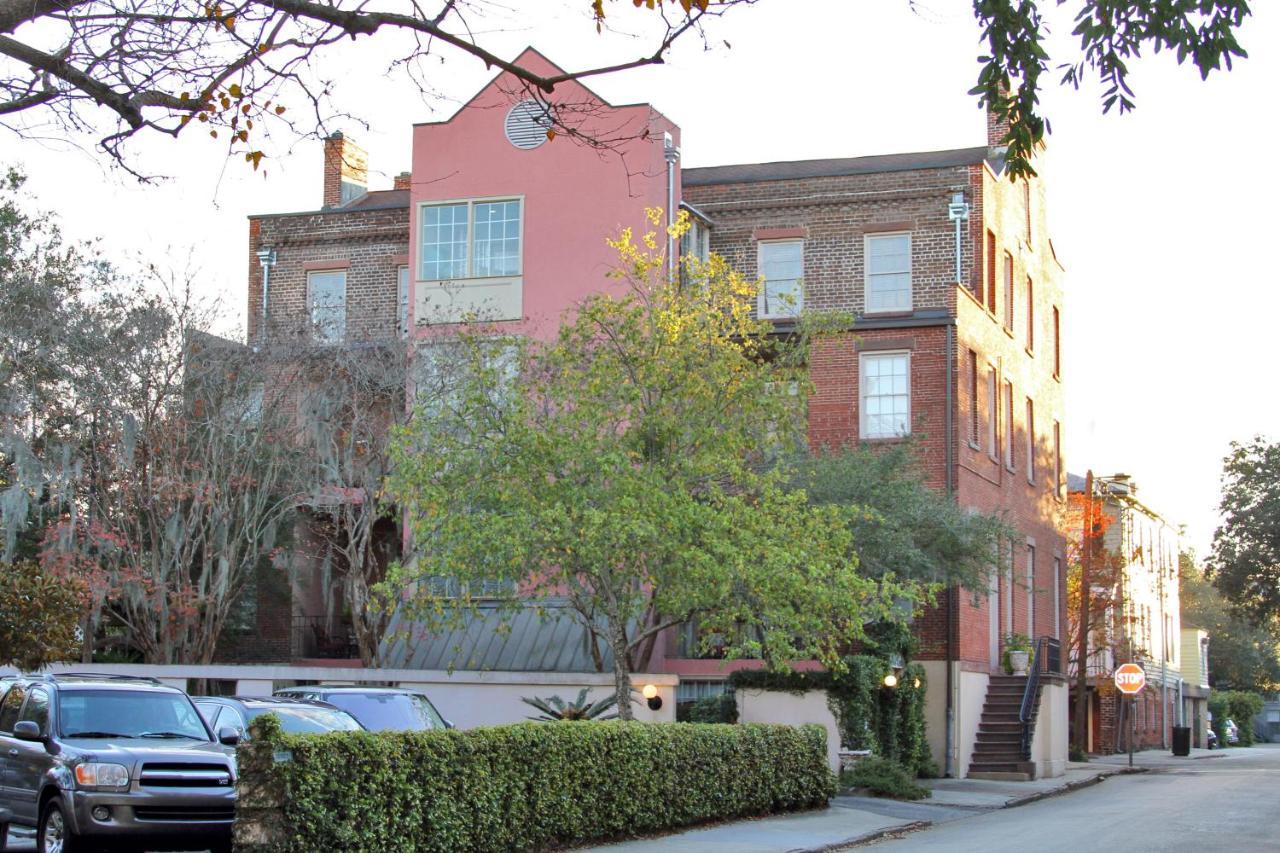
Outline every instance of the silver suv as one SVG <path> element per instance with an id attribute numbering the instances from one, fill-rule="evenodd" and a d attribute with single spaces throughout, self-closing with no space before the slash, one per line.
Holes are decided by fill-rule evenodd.
<path id="1" fill-rule="evenodd" d="M 35 827 L 39 853 L 108 849 L 116 845 L 230 851 L 235 810 L 235 764 L 227 747 L 236 744 L 239 734 L 227 729 L 215 737 L 186 693 L 152 679 L 79 674 L 20 677 L 5 684 L 0 706 L 0 850 L 5 847 L 9 823 Z"/>

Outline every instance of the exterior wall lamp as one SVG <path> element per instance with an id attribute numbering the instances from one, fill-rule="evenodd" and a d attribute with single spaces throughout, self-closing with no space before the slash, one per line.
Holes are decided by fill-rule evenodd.
<path id="1" fill-rule="evenodd" d="M 642 695 L 645 699 L 650 710 L 656 711 L 661 709 L 663 702 L 662 698 L 658 694 L 658 690 L 656 686 L 652 684 L 646 684 L 642 689 Z"/>

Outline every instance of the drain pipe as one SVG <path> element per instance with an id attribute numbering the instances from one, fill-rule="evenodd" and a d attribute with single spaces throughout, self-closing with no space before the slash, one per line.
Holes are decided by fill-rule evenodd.
<path id="1" fill-rule="evenodd" d="M 663 154 L 667 170 L 667 265 L 669 277 L 673 279 L 676 274 L 677 255 L 675 238 L 671 231 L 677 217 L 675 190 L 675 167 L 680 155 L 679 149 L 675 146 L 672 134 L 664 131 L 663 138 Z"/>
<path id="2" fill-rule="evenodd" d="M 261 320 L 259 330 L 259 342 L 265 347 L 267 337 L 266 333 L 268 318 L 269 282 L 270 270 L 276 263 L 276 253 L 274 249 L 267 248 L 255 252 L 262 269 L 262 301 Z"/>
<path id="3" fill-rule="evenodd" d="M 955 747 L 955 704 L 954 691 L 957 686 L 953 671 L 953 661 L 955 657 L 955 636 L 958 619 L 957 607 L 958 588 L 954 583 L 947 591 L 946 690 L 946 704 L 944 777 L 953 778 L 955 773 L 953 754 Z M 953 393 L 956 328 L 954 322 L 946 326 L 946 397 L 944 430 L 945 440 L 945 490 L 949 499 L 954 499 L 955 490 L 954 463 L 954 432 Z"/>

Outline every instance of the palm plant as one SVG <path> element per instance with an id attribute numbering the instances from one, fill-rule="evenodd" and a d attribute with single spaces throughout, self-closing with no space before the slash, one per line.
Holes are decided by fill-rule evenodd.
<path id="1" fill-rule="evenodd" d="M 587 696 L 590 688 L 583 688 L 573 702 L 567 702 L 559 696 L 552 696 L 545 699 L 537 697 L 522 697 L 521 701 L 543 712 L 540 716 L 528 718 L 539 721 L 568 721 L 613 719 L 618 716 L 616 710 L 612 713 L 605 713 L 616 705 L 616 696 L 612 694 L 595 702 L 589 702 Z"/>

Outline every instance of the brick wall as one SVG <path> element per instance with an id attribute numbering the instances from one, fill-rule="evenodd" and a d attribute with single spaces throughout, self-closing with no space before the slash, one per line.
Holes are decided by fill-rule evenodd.
<path id="1" fill-rule="evenodd" d="M 254 253 L 263 248 L 276 249 L 276 265 L 270 270 L 268 317 L 273 341 L 277 335 L 293 335 L 308 325 L 308 273 L 328 268 L 346 270 L 347 341 L 390 339 L 397 333 L 397 267 L 408 263 L 409 216 L 407 203 L 401 207 L 389 207 L 250 217 L 248 309 L 250 342 L 257 342 L 261 320 L 262 269 Z"/>
<path id="2" fill-rule="evenodd" d="M 905 230 L 912 234 L 912 292 L 914 307 L 954 310 L 954 227 L 946 212 L 952 193 L 970 190 L 970 174 L 966 166 L 948 168 L 800 179 L 705 185 L 685 185 L 683 198 L 713 219 L 712 250 L 723 255 L 734 269 L 749 277 L 759 276 L 756 229 L 804 229 L 804 304 L 806 309 L 864 312 L 864 235 Z M 966 250 L 962 278 L 968 277 L 973 258 Z"/>
<path id="3" fill-rule="evenodd" d="M 864 236 L 889 229 L 912 233 L 912 315 L 898 318 L 859 316 L 852 334 L 820 345 L 812 354 L 811 377 L 816 387 L 809 408 L 811 442 L 820 446 L 859 441 L 859 353 L 893 348 L 910 352 L 911 427 L 920 442 L 930 486 L 947 486 L 947 445 L 953 448 L 952 484 L 960 504 L 1003 516 L 1017 533 L 1004 549 L 1004 560 L 1013 560 L 1013 577 L 1000 577 L 999 600 L 1012 605 L 1011 631 L 1026 633 L 1042 634 L 1065 633 L 1065 550 L 1057 527 L 1064 505 L 1056 490 L 1053 424 L 1064 420 L 1061 381 L 1053 375 L 1052 307 L 1061 305 L 1059 266 L 1047 237 L 1042 184 L 1036 179 L 1028 187 L 999 178 L 984 164 L 856 175 L 709 185 L 686 185 L 685 198 L 714 221 L 710 246 L 746 275 L 758 276 L 758 240 L 783 230 L 803 235 L 805 308 L 864 313 Z M 991 668 L 991 617 L 985 589 L 958 594 L 955 657 L 972 670 Z M 997 393 L 1013 382 L 1013 417 L 1001 406 L 996 433 L 1002 444 L 1012 428 L 1015 449 L 1012 469 L 987 455 L 986 365 L 995 366 Z M 921 659 L 945 659 L 947 650 L 945 599 L 919 618 L 917 625 Z M 956 191 L 964 191 L 971 206 L 959 277 L 955 269 L 954 227 L 946 208 Z M 990 260 L 986 251 L 987 232 L 995 234 L 997 294 L 994 314 L 985 305 Z M 1014 323 L 1005 329 L 1004 252 L 1013 258 Z M 978 396 L 971 395 L 968 378 L 970 351 L 980 363 Z M 1033 593 L 1027 601 L 1028 545 L 1034 545 Z M 1026 462 L 1029 433 L 1035 465 L 1035 483 L 1028 482 Z M 952 435 L 947 434 L 948 362 L 951 367 Z M 1027 429 L 1026 399 L 1033 401 L 1034 429 Z M 1028 319 L 1026 278 L 1032 278 L 1031 324 Z M 969 444 L 976 413 L 978 447 Z M 1054 593 L 1054 557 L 1061 561 Z M 953 325 L 954 343 L 949 351 L 947 330 Z"/>

